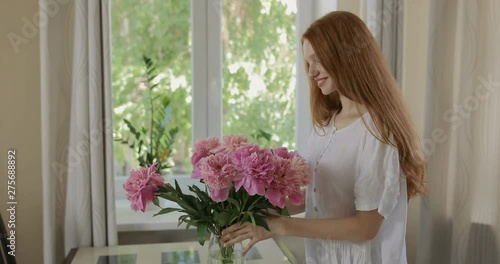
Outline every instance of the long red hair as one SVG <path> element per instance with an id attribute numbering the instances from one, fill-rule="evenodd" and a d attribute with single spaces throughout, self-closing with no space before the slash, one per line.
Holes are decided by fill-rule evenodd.
<path id="1" fill-rule="evenodd" d="M 313 22 L 302 36 L 302 43 L 306 38 L 310 43 L 321 64 L 331 77 L 338 92 L 334 92 L 326 96 L 322 94 L 316 82 L 310 80 L 310 105 L 314 126 L 323 127 L 331 121 L 332 113 L 341 109 L 339 93 L 358 104 L 365 106 L 373 120 L 378 133 L 374 133 L 370 130 L 380 141 L 398 148 L 401 169 L 407 180 L 408 197 L 412 197 L 426 193 L 426 164 L 422 147 L 400 94 L 400 90 L 384 59 L 379 47 L 371 33 L 362 20 L 352 13 L 341 11 L 334 11 Z M 309 72 L 309 65 L 305 60 L 306 72 Z"/>

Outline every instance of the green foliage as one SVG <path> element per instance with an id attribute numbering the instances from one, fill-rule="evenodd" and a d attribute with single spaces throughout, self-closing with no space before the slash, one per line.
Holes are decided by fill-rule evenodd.
<path id="1" fill-rule="evenodd" d="M 143 100 L 149 111 L 148 115 L 149 119 L 149 127 L 141 125 L 135 127 L 128 119 L 122 119 L 128 129 L 130 134 L 124 138 L 120 137 L 114 139 L 120 142 L 133 150 L 141 167 L 146 167 L 150 164 L 157 163 L 158 172 L 170 167 L 169 158 L 172 150 L 175 137 L 178 132 L 178 127 L 167 129 L 166 126 L 169 123 L 172 109 L 170 105 L 170 98 L 165 95 L 157 95 L 156 88 L 160 84 L 154 80 L 158 77 L 155 65 L 149 57 L 143 56 L 143 60 L 145 65 L 145 71 L 143 84 L 145 85 L 147 93 L 147 98 Z"/>
<path id="2" fill-rule="evenodd" d="M 248 136 L 259 129 L 270 132 L 273 144 L 294 148 L 295 90 L 295 13 L 289 11 L 284 1 L 272 0 L 238 1 L 223 0 L 222 10 L 223 72 L 223 134 L 240 134 Z M 192 87 L 191 58 L 191 1 L 183 0 L 112 0 L 112 59 L 114 120 L 128 120 L 137 127 L 148 126 L 143 117 L 147 115 L 147 109 L 136 103 L 143 98 L 142 81 L 143 63 L 141 59 L 130 54 L 149 54 L 153 60 L 158 62 L 156 66 L 160 82 L 156 89 L 158 95 L 168 95 L 171 99 L 171 115 L 167 129 L 178 127 L 180 132 L 176 138 L 171 157 L 176 166 L 175 171 L 179 173 L 189 173 L 189 160 L 191 145 L 191 91 Z M 115 143 L 115 158 L 122 166 L 131 154 L 127 146 Z M 114 122 L 114 130 L 117 137 L 121 137 L 130 130 L 124 122 Z M 270 143 L 264 140 L 260 142 L 265 147 L 269 147 Z"/>
<path id="3" fill-rule="evenodd" d="M 234 224 L 239 223 L 250 222 L 255 226 L 261 226 L 269 230 L 264 218 L 275 217 L 276 215 L 271 212 L 275 211 L 278 215 L 289 216 L 287 209 L 282 209 L 271 204 L 265 197 L 257 195 L 251 196 L 242 188 L 237 191 L 231 187 L 228 199 L 223 202 L 214 202 L 208 194 L 207 189 L 203 190 L 199 189 L 196 185 L 189 186 L 189 190 L 193 195 L 183 193 L 176 180 L 175 186 L 167 185 L 158 189 L 155 193 L 156 196 L 173 202 L 178 204 L 181 208 L 163 208 L 155 215 L 167 214 L 175 211 L 183 213 L 178 220 L 179 224 L 186 223 L 186 229 L 192 226 L 197 227 L 197 234 L 199 243 L 203 246 L 208 233 L 217 235 L 221 235 L 222 230 Z M 158 200 L 154 200 L 155 205 L 159 206 Z"/>
<path id="4" fill-rule="evenodd" d="M 224 134 L 240 134 L 249 136 L 249 132 L 260 130 L 271 132 L 272 145 L 271 140 L 258 142 L 267 147 L 274 145 L 283 145 L 290 148 L 294 148 L 295 92 L 295 13 L 287 11 L 287 6 L 282 1 L 270 0 L 248 1 L 239 1 L 223 0 L 223 30 L 225 37 L 223 37 L 223 79 L 224 87 L 223 106 Z"/>

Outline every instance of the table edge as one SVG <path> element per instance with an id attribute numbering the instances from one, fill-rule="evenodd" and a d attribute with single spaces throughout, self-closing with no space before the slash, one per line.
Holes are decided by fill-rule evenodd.
<path id="1" fill-rule="evenodd" d="M 64 264 L 71 264 L 78 250 L 78 248 L 72 248 L 66 257 L 63 263 Z"/>

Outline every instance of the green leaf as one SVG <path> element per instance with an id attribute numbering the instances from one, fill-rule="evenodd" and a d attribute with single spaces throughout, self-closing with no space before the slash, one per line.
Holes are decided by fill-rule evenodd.
<path id="1" fill-rule="evenodd" d="M 255 219 L 255 223 L 259 226 L 263 227 L 268 231 L 270 231 L 270 229 L 263 217 L 257 216 L 256 214 Z"/>
<path id="2" fill-rule="evenodd" d="M 148 56 L 144 55 L 141 57 L 143 57 L 143 61 L 147 64 L 145 65 L 150 65 L 151 64 L 151 60 Z"/>
<path id="3" fill-rule="evenodd" d="M 175 186 L 176 191 L 180 193 L 182 192 L 180 187 L 177 181 L 178 180 L 174 180 Z"/>
<path id="4" fill-rule="evenodd" d="M 233 210 L 231 214 L 230 219 L 228 224 L 233 224 L 237 219 L 240 215 L 241 214 L 237 211 L 235 211 Z"/>
<path id="5" fill-rule="evenodd" d="M 280 215 L 285 216 L 290 216 L 290 215 L 286 207 L 285 207 L 281 210 Z"/>
<path id="6" fill-rule="evenodd" d="M 160 207 L 159 201 L 158 198 L 156 198 L 153 200 L 153 204 L 159 207 Z"/>
<path id="7" fill-rule="evenodd" d="M 147 80 L 149 83 L 157 77 L 157 75 L 151 75 L 153 76 L 149 76 Z M 151 86 L 150 89 L 152 89 Z"/>
<path id="8" fill-rule="evenodd" d="M 272 134 L 268 133 L 263 130 L 259 128 L 258 131 L 251 135 L 256 139 L 258 139 L 263 138 L 267 140 L 269 142 L 270 142 L 272 138 Z"/>
<path id="9" fill-rule="evenodd" d="M 199 223 L 197 227 L 197 234 L 198 242 L 203 246 L 206 240 L 206 224 L 204 223 Z"/>
<path id="10" fill-rule="evenodd" d="M 160 84 L 160 82 L 154 84 L 149 88 L 152 90 L 159 86 Z M 155 101 L 154 98 L 153 100 Z"/>
<path id="11" fill-rule="evenodd" d="M 252 212 L 250 212 L 246 213 L 250 216 L 251 221 L 254 228 L 256 227 L 256 222 L 254 216 Z"/>
<path id="12" fill-rule="evenodd" d="M 231 215 L 229 212 L 224 211 L 224 212 L 217 213 L 214 217 L 214 221 L 221 226 L 225 226 L 228 225 Z"/>
<path id="13" fill-rule="evenodd" d="M 156 66 L 152 65 L 154 66 L 148 67 L 147 71 L 147 75 L 151 75 L 156 69 Z"/>
<path id="14" fill-rule="evenodd" d="M 172 110 L 172 108 L 173 107 L 170 106 L 166 107 L 164 111 L 164 115 L 161 125 L 161 127 L 165 127 L 168 123 L 170 119 Z"/>
<path id="15" fill-rule="evenodd" d="M 228 200 L 231 204 L 235 205 L 237 210 L 239 211 L 241 210 L 241 206 L 238 201 L 231 197 L 228 197 L 227 202 Z"/>
<path id="16" fill-rule="evenodd" d="M 161 210 L 159 210 L 161 211 L 153 215 L 154 216 L 165 214 L 172 213 L 170 212 L 180 211 L 180 209 L 178 208 L 165 208 Z"/>
<path id="17" fill-rule="evenodd" d="M 211 204 L 213 201 L 207 193 L 207 192 L 201 190 L 195 185 L 191 186 L 188 186 L 189 190 L 197 195 L 203 202 L 207 204 Z"/>
<path id="18" fill-rule="evenodd" d="M 124 121 L 132 134 L 136 135 L 137 133 L 137 132 L 136 128 L 132 125 L 130 121 L 126 119 L 124 119 Z"/>

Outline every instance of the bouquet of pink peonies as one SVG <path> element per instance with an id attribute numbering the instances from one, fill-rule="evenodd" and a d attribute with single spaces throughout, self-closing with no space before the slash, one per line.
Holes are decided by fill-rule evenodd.
<path id="1" fill-rule="evenodd" d="M 128 198 L 132 204 L 132 209 L 144 211 L 147 204 L 152 202 L 159 207 L 158 197 L 177 203 L 180 208 L 162 208 L 156 215 L 177 211 L 183 213 L 179 218 L 179 224 L 185 222 L 188 226 L 197 226 L 198 240 L 203 246 L 207 232 L 219 236 L 224 229 L 235 223 L 250 222 L 254 225 L 262 226 L 268 229 L 265 218 L 275 216 L 276 214 L 289 216 L 284 204 L 287 198 L 295 205 L 303 204 L 304 198 L 301 188 L 309 183 L 311 172 L 310 166 L 297 152 L 289 151 L 283 147 L 272 149 L 262 148 L 255 144 L 248 142 L 247 137 L 231 135 L 224 137 L 222 141 L 217 138 L 210 138 L 197 141 L 191 159 L 193 167 L 192 178 L 197 179 L 204 183 L 206 190 L 202 190 L 195 185 L 189 187 L 192 195 L 183 193 L 177 182 L 172 186 L 163 182 L 163 178 L 157 173 L 155 164 L 131 172 L 130 177 L 124 185 Z"/>

